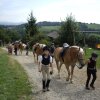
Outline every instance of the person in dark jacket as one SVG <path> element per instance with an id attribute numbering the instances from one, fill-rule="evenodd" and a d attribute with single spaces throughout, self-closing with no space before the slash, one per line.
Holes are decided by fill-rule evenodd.
<path id="1" fill-rule="evenodd" d="M 14 51 L 15 55 L 17 55 L 18 47 L 18 42 L 17 40 L 14 44 Z"/>
<path id="2" fill-rule="evenodd" d="M 51 75 L 53 72 L 52 61 L 52 57 L 50 56 L 49 49 L 48 47 L 44 47 L 43 50 L 43 55 L 39 56 L 39 60 L 38 58 L 39 64 L 39 68 L 38 66 L 39 72 L 42 72 L 43 79 L 42 80 L 43 92 L 48 91 L 49 91 L 50 77 L 50 66 L 51 68 Z"/>
<path id="3" fill-rule="evenodd" d="M 90 89 L 91 86 L 92 89 L 95 89 L 94 84 L 95 81 L 97 77 L 96 76 L 97 69 L 96 68 L 96 60 L 98 56 L 96 53 L 92 53 L 91 56 L 92 57 L 88 59 L 87 64 L 87 77 L 86 86 L 85 86 L 87 90 L 91 90 Z M 91 74 L 93 77 L 91 84 L 90 82 L 90 86 L 89 88 L 89 83 L 91 78 Z"/>
<path id="4" fill-rule="evenodd" d="M 29 43 L 27 43 L 26 46 L 26 55 L 28 55 L 29 49 Z"/>

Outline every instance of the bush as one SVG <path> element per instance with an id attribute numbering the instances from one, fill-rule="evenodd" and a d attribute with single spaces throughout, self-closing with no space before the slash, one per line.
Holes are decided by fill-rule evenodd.
<path id="1" fill-rule="evenodd" d="M 100 35 L 94 34 L 90 34 L 92 35 L 89 35 L 86 39 L 87 44 L 91 47 L 94 48 L 96 48 L 96 44 L 100 43 Z"/>

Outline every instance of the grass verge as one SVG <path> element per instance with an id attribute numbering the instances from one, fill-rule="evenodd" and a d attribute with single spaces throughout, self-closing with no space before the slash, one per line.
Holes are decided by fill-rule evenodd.
<path id="1" fill-rule="evenodd" d="M 30 100 L 31 98 L 30 94 L 31 92 L 31 88 L 30 84 L 28 80 L 28 78 L 26 74 L 20 64 L 16 61 L 12 59 L 8 56 L 7 55 L 4 51 L 0 49 L 0 100 Z"/>

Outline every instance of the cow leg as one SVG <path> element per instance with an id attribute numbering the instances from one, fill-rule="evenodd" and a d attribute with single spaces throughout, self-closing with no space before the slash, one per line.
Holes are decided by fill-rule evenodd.
<path id="1" fill-rule="evenodd" d="M 66 81 L 69 81 L 70 75 L 69 65 L 68 67 L 66 64 L 66 68 L 68 72 L 68 78 L 67 76 Z"/>
<path id="2" fill-rule="evenodd" d="M 74 66 L 71 66 L 71 76 L 70 81 L 72 84 L 73 74 L 74 70 Z"/>

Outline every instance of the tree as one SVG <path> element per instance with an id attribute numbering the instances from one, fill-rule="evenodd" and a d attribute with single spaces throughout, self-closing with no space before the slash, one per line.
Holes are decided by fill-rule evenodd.
<path id="1" fill-rule="evenodd" d="M 29 14 L 28 23 L 26 25 L 26 34 L 29 34 L 30 37 L 32 37 L 36 34 L 38 33 L 37 25 L 36 22 L 36 18 L 34 17 L 32 11 L 30 15 Z"/>
<path id="2" fill-rule="evenodd" d="M 78 29 L 78 26 L 76 22 L 75 21 L 75 20 L 71 14 L 70 17 L 69 15 L 66 19 L 64 23 L 63 21 L 63 23 L 60 30 L 60 42 L 62 43 L 66 42 L 70 44 L 71 45 L 75 45 L 76 43 L 76 37 L 78 37 L 78 31 L 77 33 Z"/>
<path id="3" fill-rule="evenodd" d="M 19 33 L 15 30 L 14 29 L 10 29 L 0 28 L 0 40 L 2 40 L 3 44 L 6 43 L 13 42 L 20 39 L 21 38 Z"/>
<path id="4" fill-rule="evenodd" d="M 25 43 L 30 42 L 28 41 L 32 39 L 30 37 L 29 34 L 24 34 L 22 38 L 22 41 Z"/>

